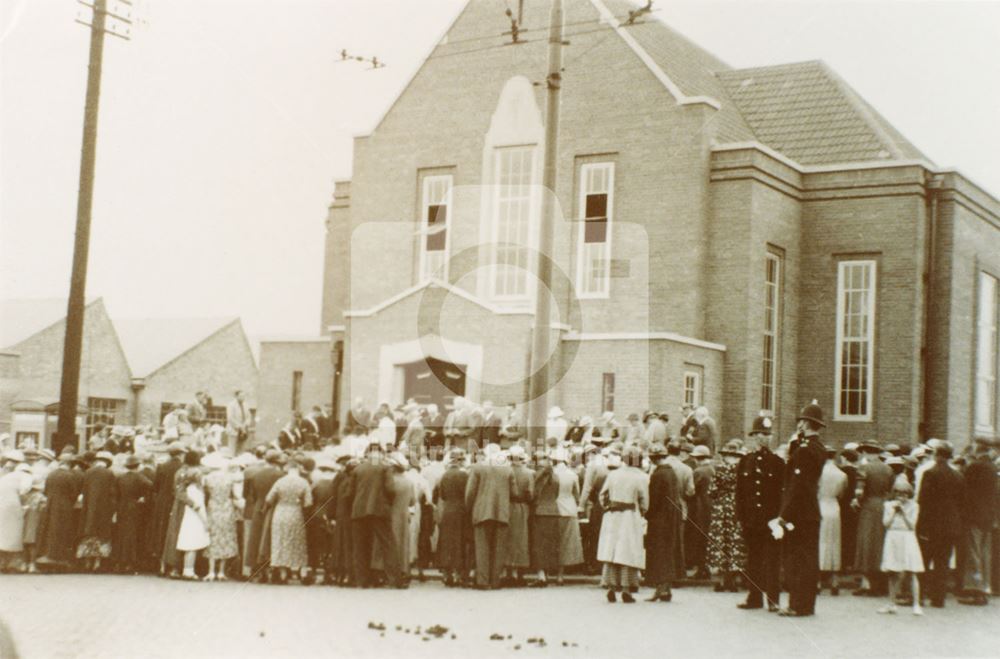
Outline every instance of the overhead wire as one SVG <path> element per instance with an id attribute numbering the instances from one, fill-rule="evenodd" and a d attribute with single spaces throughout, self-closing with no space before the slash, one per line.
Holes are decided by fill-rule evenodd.
<path id="1" fill-rule="evenodd" d="M 447 46 L 507 36 L 505 33 L 493 33 L 495 34 L 483 35 L 454 40 L 449 40 L 438 45 L 443 46 Z M 607 24 L 606 20 L 602 18 L 590 19 L 574 21 L 564 23 L 563 28 L 568 27 L 599 23 Z M 541 26 L 529 28 L 519 28 L 519 33 L 546 31 L 550 30 L 550 26 Z M 615 20 L 619 21 L 621 26 L 625 27 L 629 26 L 623 22 L 629 18 L 628 14 L 623 16 L 612 16 Z M 654 9 L 649 13 L 660 11 L 659 9 Z M 641 24 L 641 22 L 636 22 L 635 25 Z"/>
<path id="2" fill-rule="evenodd" d="M 537 37 L 533 39 L 523 39 L 516 43 L 508 41 L 479 48 L 472 48 L 430 56 L 426 60 L 440 59 L 444 58 L 477 53 L 500 48 L 522 45 L 527 43 L 548 41 L 548 36 L 544 37 Z M 613 32 L 616 27 L 605 23 L 603 26 L 592 29 L 567 33 L 563 35 L 564 39 L 600 32 L 608 31 Z M 644 24 L 641 22 L 637 22 L 632 25 L 639 25 Z M 495 35 L 501 37 L 504 35 Z"/>

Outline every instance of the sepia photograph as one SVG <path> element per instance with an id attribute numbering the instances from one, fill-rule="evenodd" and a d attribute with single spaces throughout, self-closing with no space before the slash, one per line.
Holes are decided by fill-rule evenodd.
<path id="1" fill-rule="evenodd" d="M 1000 418 L 1000 0 L 0 0 L 0 659 L 544 657 L 998 657 L 1000 648 Z"/>

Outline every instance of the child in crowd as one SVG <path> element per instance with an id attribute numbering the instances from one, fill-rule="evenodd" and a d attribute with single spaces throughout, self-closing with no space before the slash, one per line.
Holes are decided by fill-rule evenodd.
<path id="1" fill-rule="evenodd" d="M 909 575 L 912 581 L 913 607 L 913 615 L 923 615 L 921 603 L 918 575 L 924 571 L 924 564 L 915 532 L 915 526 L 918 514 L 918 504 L 912 500 L 913 490 L 909 482 L 897 481 L 893 488 L 893 499 L 884 502 L 883 523 L 886 529 L 881 566 L 881 571 L 889 573 L 889 604 L 877 612 L 895 615 L 897 609 L 895 599 L 902 579 Z"/>

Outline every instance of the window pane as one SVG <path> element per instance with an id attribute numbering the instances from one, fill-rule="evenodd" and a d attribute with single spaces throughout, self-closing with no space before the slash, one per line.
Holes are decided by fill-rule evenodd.
<path id="1" fill-rule="evenodd" d="M 838 314 L 837 325 L 841 334 L 837 349 L 839 390 L 837 399 L 839 403 L 837 414 L 845 416 L 868 418 L 871 412 L 869 402 L 871 395 L 871 370 L 873 354 L 872 337 L 873 322 L 872 313 L 875 291 L 875 263 L 871 261 L 857 262 L 842 262 L 838 267 Z"/>
<path id="2" fill-rule="evenodd" d="M 608 194 L 588 194 L 586 198 L 585 218 L 607 218 L 607 208 Z"/>
<path id="3" fill-rule="evenodd" d="M 530 188 L 533 160 L 533 151 L 531 147 L 499 148 L 497 172 L 498 183 L 495 231 L 495 250 L 496 274 L 494 282 L 494 293 L 499 296 L 524 296 L 527 291 L 527 277 L 531 203 Z"/>
<path id="4" fill-rule="evenodd" d="M 602 243 L 606 242 L 607 230 L 607 220 L 587 220 L 585 223 L 585 243 Z"/>

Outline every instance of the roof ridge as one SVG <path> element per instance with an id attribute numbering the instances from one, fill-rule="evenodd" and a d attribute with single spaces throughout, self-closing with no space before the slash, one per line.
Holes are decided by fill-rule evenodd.
<path id="1" fill-rule="evenodd" d="M 68 314 L 64 313 L 56 320 L 47 324 L 28 335 L 9 345 L 4 346 L 0 346 L 0 348 L 9 349 L 21 344 L 43 332 L 49 330 L 57 325 L 66 321 Z M 9 298 L 2 301 L 6 302 L 25 301 L 60 301 L 68 305 L 68 299 L 56 297 L 39 297 L 37 298 Z M 101 295 L 84 303 L 84 320 L 86 316 L 86 310 L 91 307 L 97 305 L 104 309 L 105 314 L 110 320 L 110 315 L 108 312 Z"/>
<path id="2" fill-rule="evenodd" d="M 723 71 L 716 72 L 716 75 L 728 75 L 743 74 L 755 71 L 771 71 L 796 68 L 800 68 L 809 65 L 823 67 L 827 66 L 824 60 L 820 59 L 811 59 L 792 62 L 786 62 L 770 65 L 762 65 L 740 68 L 733 68 Z"/>
<path id="3" fill-rule="evenodd" d="M 141 376 L 143 378 L 147 378 L 161 371 L 168 366 L 174 363 L 223 331 L 238 323 L 242 326 L 240 317 L 236 317 L 217 327 L 198 341 L 190 345 L 179 353 L 170 358 L 166 361 Z M 245 339 L 245 332 L 243 332 Z"/>

